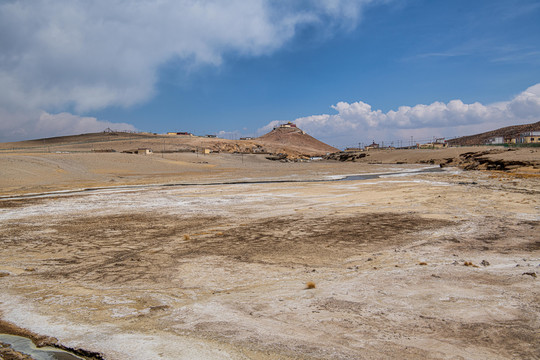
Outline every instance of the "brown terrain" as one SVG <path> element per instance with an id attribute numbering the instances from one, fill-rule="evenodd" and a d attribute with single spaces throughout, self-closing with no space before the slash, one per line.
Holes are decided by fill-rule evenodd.
<path id="1" fill-rule="evenodd" d="M 454 139 L 448 140 L 447 143 L 452 146 L 466 146 L 483 145 L 489 139 L 495 137 L 514 138 L 521 134 L 521 133 L 535 131 L 540 131 L 540 121 L 534 123 L 521 125 L 517 125 L 506 127 L 495 130 L 490 131 L 479 134 L 461 137 Z"/>
<path id="2" fill-rule="evenodd" d="M 320 146 L 306 152 L 307 144 L 296 149 L 278 139 L 294 133 L 246 141 L 130 134 L 98 135 L 1 145 L 0 158 L 0 332 L 23 335 L 44 343 L 78 350 L 83 358 L 94 359 L 527 359 L 540 359 L 540 295 L 537 276 L 540 272 L 540 148 L 522 148 L 510 151 L 502 148 L 477 147 L 430 150 L 380 150 L 337 160 L 287 162 L 267 160 L 268 154 L 254 154 L 177 152 L 222 144 L 234 149 L 259 145 L 270 153 L 325 154 Z M 125 154 L 120 151 L 143 147 L 172 151 L 150 155 Z M 335 181 L 349 175 L 363 175 L 355 180 Z M 113 149 L 117 152 L 95 153 L 92 149 Z M 417 172 L 428 167 L 436 172 Z"/>
<path id="3" fill-rule="evenodd" d="M 122 152 L 131 151 L 141 148 L 150 148 L 156 153 L 179 153 L 186 152 L 203 153 L 205 148 L 214 152 L 235 153 L 256 153 L 275 154 L 282 153 L 291 159 L 325 155 L 339 150 L 319 141 L 297 128 L 277 128 L 262 136 L 251 140 L 229 140 L 225 139 L 183 135 L 161 135 L 146 133 L 107 132 L 76 135 L 7 143 L 0 143 L 0 151 L 17 151 L 76 152 Z"/>

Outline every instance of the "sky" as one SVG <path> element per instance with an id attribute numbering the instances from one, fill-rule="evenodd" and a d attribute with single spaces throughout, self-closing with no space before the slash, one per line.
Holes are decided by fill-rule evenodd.
<path id="1" fill-rule="evenodd" d="M 506 126 L 540 121 L 540 1 L 536 0 L 295 0 L 92 0 L 0 0 L 0 142 L 102 131 L 106 129 L 155 132 L 186 131 L 199 135 L 212 134 L 227 138 L 262 135 L 278 123 L 291 121 L 311 135 L 331 145 L 341 148 L 374 142 L 397 145 L 473 134 Z"/>

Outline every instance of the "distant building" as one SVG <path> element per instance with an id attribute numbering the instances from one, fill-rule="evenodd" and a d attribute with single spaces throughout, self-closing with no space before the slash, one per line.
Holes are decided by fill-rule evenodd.
<path id="1" fill-rule="evenodd" d="M 253 137 L 241 137 L 240 140 L 253 140 Z"/>
<path id="2" fill-rule="evenodd" d="M 191 136 L 195 136 L 191 133 L 187 132 L 167 132 L 167 135 L 176 135 Z"/>
<path id="3" fill-rule="evenodd" d="M 442 143 L 432 142 L 433 143 L 417 144 L 417 148 L 422 149 L 439 149 L 447 147 L 447 145 L 446 143 Z"/>
<path id="4" fill-rule="evenodd" d="M 500 136 L 496 136 L 498 137 L 492 137 L 486 140 L 485 143 L 487 145 L 500 145 L 505 143 L 504 137 Z"/>
<path id="5" fill-rule="evenodd" d="M 520 134 L 516 139 L 516 143 L 518 144 L 539 143 L 540 143 L 540 131 L 531 131 L 533 132 L 528 132 Z"/>
<path id="6" fill-rule="evenodd" d="M 210 138 L 215 138 L 218 136 L 214 135 L 208 135 L 210 134 L 206 135 L 205 136 L 205 137 Z"/>
<path id="7" fill-rule="evenodd" d="M 446 144 L 446 142 L 445 138 L 436 138 L 434 143 L 441 144 Z"/>
<path id="8" fill-rule="evenodd" d="M 348 152 L 353 152 L 364 151 L 360 148 L 350 147 L 348 148 L 347 148 L 343 151 Z"/>
<path id="9" fill-rule="evenodd" d="M 153 154 L 153 153 L 152 149 L 148 148 L 138 148 L 140 149 L 132 150 L 128 150 L 122 151 L 122 153 L 135 154 L 146 155 Z"/>
<path id="10" fill-rule="evenodd" d="M 136 153 L 139 154 L 146 155 L 153 154 L 153 153 L 152 149 L 148 148 L 139 148 Z"/>
<path id="11" fill-rule="evenodd" d="M 284 124 L 282 124 L 276 127 L 274 127 L 274 129 L 281 128 L 297 128 L 297 125 L 289 121 L 290 122 L 288 122 Z"/>
<path id="12" fill-rule="evenodd" d="M 375 143 L 374 142 L 373 140 L 372 144 L 365 146 L 364 149 L 367 150 L 379 149 L 379 144 Z"/>

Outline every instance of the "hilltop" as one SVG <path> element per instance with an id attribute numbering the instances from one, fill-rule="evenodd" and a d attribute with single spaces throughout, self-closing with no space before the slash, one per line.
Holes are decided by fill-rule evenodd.
<path id="1" fill-rule="evenodd" d="M 320 141 L 307 134 L 297 127 L 277 127 L 270 132 L 256 139 L 256 141 L 266 146 L 267 147 L 276 150 L 272 152 L 287 153 L 292 151 L 294 152 L 312 155 L 322 155 L 339 151 L 339 150 Z"/>
<path id="2" fill-rule="evenodd" d="M 530 124 L 518 125 L 510 126 L 486 132 L 478 134 L 456 138 L 446 141 L 451 146 L 462 146 L 481 145 L 485 144 L 486 140 L 495 137 L 513 138 L 517 136 L 522 133 L 532 131 L 540 131 L 540 121 Z"/>

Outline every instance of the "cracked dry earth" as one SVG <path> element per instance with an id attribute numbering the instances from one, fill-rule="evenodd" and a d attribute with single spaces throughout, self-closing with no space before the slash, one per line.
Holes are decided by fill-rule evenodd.
<path id="1" fill-rule="evenodd" d="M 536 274 L 540 274 L 540 200 L 537 179 L 516 179 L 504 182 L 480 172 L 446 172 L 386 179 L 316 183 L 223 185 L 112 190 L 0 202 L 0 286 L 0 307 L 2 319 L 43 335 L 56 337 L 63 345 L 101 353 L 107 359 L 418 359 L 539 359 L 540 297 Z M 307 290 L 307 281 L 316 285 Z"/>

